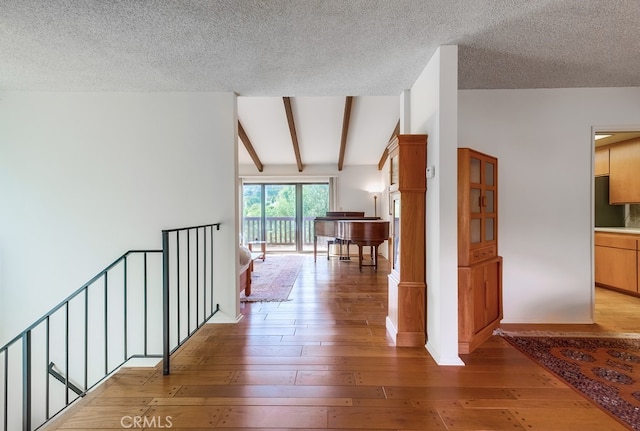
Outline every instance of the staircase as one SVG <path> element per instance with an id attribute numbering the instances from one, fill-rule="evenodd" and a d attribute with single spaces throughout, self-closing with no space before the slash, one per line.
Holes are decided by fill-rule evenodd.
<path id="1" fill-rule="evenodd" d="M 132 358 L 162 358 L 164 375 L 170 374 L 170 355 L 219 310 L 213 294 L 214 242 L 221 223 L 162 230 L 162 250 L 129 250 L 0 349 L 0 429 L 30 431 L 39 428 L 108 377 Z"/>

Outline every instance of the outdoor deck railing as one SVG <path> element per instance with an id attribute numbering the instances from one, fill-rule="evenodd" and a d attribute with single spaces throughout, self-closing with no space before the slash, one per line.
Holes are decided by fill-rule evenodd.
<path id="1" fill-rule="evenodd" d="M 265 217 L 265 229 L 263 238 L 262 223 L 262 217 L 243 217 L 243 238 L 247 241 L 258 240 L 262 240 L 266 241 L 268 245 L 276 246 L 281 245 L 294 245 L 296 242 L 296 217 Z M 302 234 L 302 239 L 303 245 L 312 245 L 314 241 L 314 227 L 313 223 L 315 217 L 304 217 L 302 220 L 303 225 Z"/>

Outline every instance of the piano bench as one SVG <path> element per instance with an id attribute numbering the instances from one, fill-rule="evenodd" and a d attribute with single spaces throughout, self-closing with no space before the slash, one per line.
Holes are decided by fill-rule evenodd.
<path id="1" fill-rule="evenodd" d="M 343 240 L 336 238 L 335 239 L 327 241 L 327 260 L 331 259 L 330 258 L 330 246 L 334 244 L 339 245 L 339 260 L 350 260 L 349 250 L 349 246 L 351 242 L 348 240 Z M 347 255 L 343 257 L 342 251 L 342 247 L 346 244 L 347 246 Z"/>

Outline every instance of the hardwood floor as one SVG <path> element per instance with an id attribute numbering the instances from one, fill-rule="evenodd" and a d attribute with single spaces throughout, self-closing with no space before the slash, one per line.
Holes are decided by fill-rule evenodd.
<path id="1" fill-rule="evenodd" d="M 188 430 L 223 429 L 246 430 L 266 429 L 273 430 L 540 430 L 625 430 L 623 426 L 495 335 L 472 354 L 462 356 L 466 367 L 438 367 L 423 348 L 395 348 L 385 330 L 387 272 L 388 262 L 381 258 L 378 273 L 367 267 L 360 274 L 357 263 L 321 259 L 315 265 L 312 256 L 307 256 L 288 302 L 242 304 L 244 319 L 238 324 L 206 324 L 172 359 L 172 375 L 163 378 L 161 368 L 124 368 L 84 400 L 46 428 L 100 430 L 131 428 Z M 571 326 L 575 329 L 638 331 L 636 314 L 640 300 L 599 289 L 597 312 L 599 325 Z"/>

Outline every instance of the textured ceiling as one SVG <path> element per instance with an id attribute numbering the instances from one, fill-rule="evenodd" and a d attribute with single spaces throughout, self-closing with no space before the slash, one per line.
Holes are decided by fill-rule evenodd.
<path id="1" fill-rule="evenodd" d="M 640 85 L 640 39 L 637 34 L 640 6 L 637 0 L 430 0 L 256 0 L 196 1 L 0 0 L 0 90 L 234 91 L 245 96 L 395 95 L 410 87 L 439 45 L 457 44 L 460 48 L 459 88 L 518 88 Z"/>
<path id="2" fill-rule="evenodd" d="M 90 91 L 233 91 L 249 98 L 239 104 L 239 116 L 258 153 L 271 164 L 290 164 L 293 156 L 286 121 L 280 102 L 282 96 L 291 96 L 304 165 L 337 161 L 336 138 L 340 136 L 345 95 L 354 97 L 354 121 L 382 127 L 374 139 L 356 132 L 372 128 L 355 126 L 350 129 L 345 164 L 365 163 L 378 159 L 397 120 L 397 96 L 405 89 L 410 88 L 439 45 L 459 45 L 459 89 L 640 86 L 640 38 L 636 30 L 640 17 L 639 0 L 227 0 L 219 1 L 143 0 L 0 0 L 0 90 Z M 241 146 L 240 161 L 251 161 Z M 337 97 L 310 101 L 309 96 Z M 331 121 L 331 125 L 321 126 L 316 120 Z M 256 96 L 270 96 L 260 101 Z M 369 96 L 386 96 L 381 100 Z"/>

